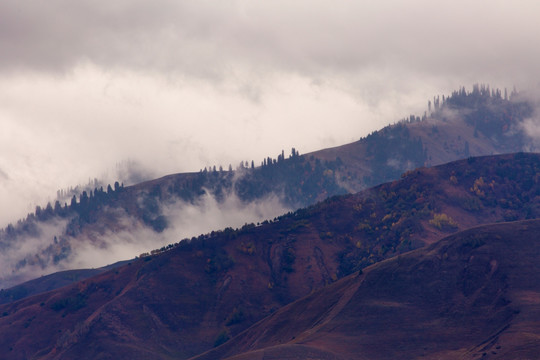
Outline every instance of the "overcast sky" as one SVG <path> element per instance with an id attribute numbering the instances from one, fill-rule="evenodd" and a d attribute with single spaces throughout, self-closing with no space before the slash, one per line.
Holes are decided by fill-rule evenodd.
<path id="1" fill-rule="evenodd" d="M 470 89 L 473 83 L 486 83 L 494 87 L 524 88 L 537 85 L 540 65 L 540 1 L 431 1 L 423 0 L 393 1 L 301 0 L 273 1 L 89 0 L 1 0 L 0 9 L 0 226 L 16 220 L 40 204 L 53 199 L 57 190 L 97 177 L 114 180 L 116 168 L 130 160 L 154 176 L 183 171 L 197 171 L 206 165 L 236 165 L 241 159 L 257 161 L 295 147 L 302 153 L 350 142 L 412 113 L 422 115 L 432 95 L 447 94 L 463 85 Z"/>

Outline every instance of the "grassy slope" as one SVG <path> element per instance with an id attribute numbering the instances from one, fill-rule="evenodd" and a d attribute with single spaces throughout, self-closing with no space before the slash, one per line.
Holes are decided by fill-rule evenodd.
<path id="1" fill-rule="evenodd" d="M 217 340 L 236 335 L 283 306 L 361 268 L 441 238 L 447 234 L 476 224 L 538 216 L 540 205 L 540 156 L 533 154 L 517 154 L 466 160 L 438 167 L 421 169 L 409 173 L 402 179 L 359 194 L 333 198 L 309 208 L 281 217 L 278 221 L 257 226 L 247 226 L 240 231 L 227 230 L 213 233 L 190 242 L 183 242 L 167 252 L 146 258 L 61 289 L 0 306 L 0 351 L 8 360 L 28 357 L 41 359 L 100 358 L 187 358 L 212 348 Z M 435 214 L 447 213 L 457 223 L 438 228 L 430 223 Z"/>
<path id="2" fill-rule="evenodd" d="M 195 359 L 250 359 L 275 358 L 304 359 L 314 354 L 323 359 L 393 359 L 397 358 L 478 359 L 536 359 L 540 346 L 540 340 L 537 335 L 540 330 L 540 283 L 537 278 L 540 268 L 540 220 L 532 220 L 477 227 L 448 237 L 428 247 L 371 266 L 359 275 L 355 274 L 289 305 L 255 325 L 229 342 Z"/>

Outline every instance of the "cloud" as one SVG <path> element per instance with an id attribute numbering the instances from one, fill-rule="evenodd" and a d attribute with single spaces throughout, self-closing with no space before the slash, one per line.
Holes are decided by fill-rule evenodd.
<path id="1" fill-rule="evenodd" d="M 4 130 L 0 137 L 0 167 L 10 173 L 10 181 L 0 181 L 0 195 L 13 205 L 3 219 L 14 221 L 39 205 L 52 200 L 57 190 L 85 183 L 96 177 L 106 182 L 127 180 L 126 185 L 136 181 L 183 171 L 196 171 L 207 166 L 236 166 L 240 161 L 253 160 L 258 163 L 267 156 L 276 156 L 283 149 L 298 148 L 301 152 L 340 144 L 342 136 L 349 141 L 355 140 L 352 134 L 376 129 L 374 125 L 361 122 L 357 117 L 370 111 L 338 89 L 322 88 L 311 84 L 301 77 L 278 79 L 267 85 L 270 89 L 264 99 L 259 103 L 206 84 L 195 84 L 189 89 L 175 87 L 156 78 L 130 73 L 116 74 L 114 80 L 98 68 L 89 66 L 80 69 L 69 79 L 52 81 L 48 76 L 36 76 L 3 82 L 0 78 L 0 120 Z M 128 175 L 134 166 L 138 167 L 136 176 Z M 33 94 L 31 105 L 27 104 L 28 93 Z M 130 163 L 131 170 L 122 168 L 125 163 Z"/>
<path id="2" fill-rule="evenodd" d="M 519 101 L 525 101 L 532 106 L 532 114 L 520 123 L 519 130 L 523 130 L 528 139 L 524 151 L 538 152 L 540 149 L 540 84 L 534 88 L 528 90 L 530 91 L 519 93 L 517 99 Z"/>
<path id="3" fill-rule="evenodd" d="M 122 174 L 131 181 L 183 171 L 196 171 L 205 166 L 234 164 L 242 160 L 259 160 L 295 147 L 303 153 L 352 141 L 387 124 L 412 114 L 421 115 L 432 95 L 447 94 L 465 84 L 488 83 L 494 87 L 528 87 L 539 78 L 540 49 L 532 45 L 540 42 L 537 16 L 540 6 L 536 1 L 492 2 L 458 0 L 442 4 L 426 0 L 400 1 L 286 1 L 256 2 L 244 0 L 215 1 L 137 0 L 116 0 L 111 2 L 84 0 L 18 1 L 0 1 L 0 53 L 0 167 L 9 178 L 0 175 L 0 201 L 10 206 L 0 207 L 0 226 L 16 220 L 35 207 L 53 199 L 56 191 L 97 177 L 112 183 Z M 129 160 L 139 168 L 132 176 L 117 166 Z"/>
<path id="4" fill-rule="evenodd" d="M 227 227 L 240 227 L 247 223 L 256 223 L 267 219 L 271 219 L 290 210 L 282 204 L 276 195 L 272 195 L 266 198 L 247 203 L 242 202 L 235 194 L 228 195 L 223 202 L 219 202 L 210 194 L 206 193 L 194 204 L 190 204 L 180 201 L 168 206 L 163 210 L 164 214 L 169 220 L 172 226 L 170 231 L 175 234 L 176 238 L 189 236 L 191 234 L 200 234 Z M 212 219 L 210 224 L 209 219 Z"/>
<path id="5" fill-rule="evenodd" d="M 278 216 L 289 210 L 282 205 L 277 197 L 273 196 L 262 200 L 246 204 L 233 195 L 228 196 L 223 202 L 217 202 L 213 196 L 207 193 L 194 204 L 177 201 L 163 206 L 162 210 L 167 219 L 169 227 L 161 233 L 157 233 L 139 223 L 134 222 L 128 226 L 129 231 L 109 232 L 99 238 L 99 243 L 88 241 L 81 241 L 74 250 L 74 256 L 70 259 L 68 267 L 73 268 L 83 268 L 103 266 L 121 260 L 133 258 L 141 254 L 179 241 L 183 239 L 208 233 L 214 230 L 221 230 L 227 227 L 238 228 L 247 223 L 255 223 Z M 126 217 L 121 221 L 128 222 L 134 221 Z"/>
<path id="6" fill-rule="evenodd" d="M 53 244 L 55 236 L 59 236 L 65 228 L 67 220 L 53 219 L 46 223 L 37 223 L 33 233 L 26 233 L 21 236 L 17 237 L 16 241 L 6 242 L 1 243 L 2 250 L 0 253 L 0 288 L 6 288 L 20 282 L 39 276 L 44 272 L 49 273 L 61 270 L 63 266 L 54 264 L 53 260 L 41 252 Z"/>
<path id="7" fill-rule="evenodd" d="M 277 197 L 273 196 L 250 203 L 244 203 L 234 194 L 227 197 L 219 203 L 211 194 L 206 193 L 193 204 L 176 199 L 160 205 L 161 211 L 167 220 L 168 226 L 163 232 L 157 233 L 120 209 L 113 210 L 109 215 L 116 225 L 116 229 L 108 229 L 103 233 L 85 231 L 75 238 L 64 235 L 68 220 L 52 219 L 46 222 L 37 222 L 35 234 L 19 236 L 13 241 L 0 243 L 3 249 L 0 255 L 0 288 L 5 288 L 30 279 L 62 270 L 86 268 L 95 268 L 111 264 L 121 260 L 128 260 L 147 252 L 182 240 L 228 227 L 238 228 L 247 223 L 255 223 L 278 216 L 289 210 L 281 204 Z M 59 254 L 62 247 L 69 248 L 59 261 L 55 262 L 52 254 Z M 55 236 L 62 243 L 52 251 L 43 251 L 55 244 Z"/>
<path id="8" fill-rule="evenodd" d="M 147 72 L 152 71 L 217 81 L 240 74 L 255 78 L 262 73 L 296 73 L 319 79 L 335 78 L 336 74 L 348 75 L 355 74 L 356 80 L 364 82 L 365 74 L 375 74 L 374 78 L 391 74 L 398 77 L 397 84 L 404 77 L 422 74 L 437 77 L 451 74 L 479 81 L 485 76 L 511 76 L 510 81 L 524 80 L 523 66 L 536 72 L 540 51 L 531 46 L 539 36 L 536 18 L 540 5 L 533 1 L 504 2 L 458 1 L 442 4 L 422 0 L 408 1 L 373 1 L 355 2 L 344 0 L 333 2 L 303 0 L 292 3 L 286 1 L 256 2 L 236 0 L 226 2 L 157 0 L 153 2 L 118 0 L 111 4 L 86 0 L 74 3 L 66 0 L 20 2 L 9 0 L 0 4 L 0 13 L 5 15 L 0 30 L 3 55 L 0 64 L 5 71 L 29 70 L 38 71 L 69 72 L 82 62 L 88 61 L 102 68 L 129 68 Z"/>
<path id="9" fill-rule="evenodd" d="M 527 142 L 526 147 L 522 150 L 533 152 L 538 152 L 540 148 L 540 120 L 537 118 L 530 118 L 522 122 L 521 126 L 525 133 L 529 138 L 530 142 Z"/>

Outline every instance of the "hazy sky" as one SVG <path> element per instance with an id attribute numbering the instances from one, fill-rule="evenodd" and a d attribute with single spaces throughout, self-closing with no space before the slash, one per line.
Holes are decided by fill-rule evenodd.
<path id="1" fill-rule="evenodd" d="M 494 87 L 524 88 L 537 85 L 540 65 L 540 1 L 413 1 L 281 0 L 263 1 L 99 0 L 1 0 L 0 11 L 0 226 L 13 221 L 54 196 L 57 190 L 96 177 L 114 179 L 118 165 L 129 159 L 155 176 L 184 171 L 197 171 L 206 165 L 235 165 L 241 160 L 259 160 L 295 146 L 302 153 L 349 142 L 412 113 L 422 115 L 431 96 L 448 93 L 462 85 L 470 89 L 473 83 L 487 83 Z"/>

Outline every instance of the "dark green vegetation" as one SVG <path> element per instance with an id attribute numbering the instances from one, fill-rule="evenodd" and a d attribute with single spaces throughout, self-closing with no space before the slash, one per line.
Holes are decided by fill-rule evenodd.
<path id="1" fill-rule="evenodd" d="M 489 247 L 491 236 L 468 232 L 407 255 L 406 251 L 434 243 L 452 232 L 480 224 L 516 219 L 537 218 L 540 208 L 540 154 L 518 154 L 473 158 L 431 168 L 423 168 L 406 173 L 400 180 L 352 195 L 336 196 L 310 207 L 287 214 L 258 226 L 249 223 L 240 230 L 226 229 L 167 246 L 124 266 L 51 292 L 39 294 L 0 306 L 0 351 L 8 359 L 94 359 L 99 358 L 132 359 L 186 359 L 217 347 L 210 359 L 265 348 L 269 355 L 283 350 L 304 359 L 307 353 L 319 358 L 352 358 L 356 350 L 366 351 L 368 358 L 387 345 L 387 356 L 399 357 L 398 349 L 409 359 L 423 351 L 431 357 L 441 354 L 448 358 L 464 346 L 475 356 L 516 316 L 513 312 L 526 310 L 511 290 L 533 280 L 537 273 L 538 247 L 531 234 L 537 234 L 538 226 L 518 225 L 508 230 L 502 226 L 485 232 L 502 234 L 495 247 Z M 237 336 L 265 317 L 268 331 L 263 337 L 257 327 Z M 510 348 L 511 342 L 493 342 L 493 351 Z M 516 245 L 503 233 L 520 234 Z M 512 267 L 521 252 L 528 252 L 522 263 Z M 295 310 L 283 317 L 281 307 L 299 299 L 283 311 Z M 333 333 L 330 320 L 340 318 Z M 536 288 L 531 288 L 530 298 L 535 301 Z M 500 275 L 490 260 L 499 264 Z M 467 323 L 474 325 L 470 330 L 463 330 Z M 522 273 L 523 282 L 513 282 Z M 243 358 L 258 358 L 253 353 Z"/>

